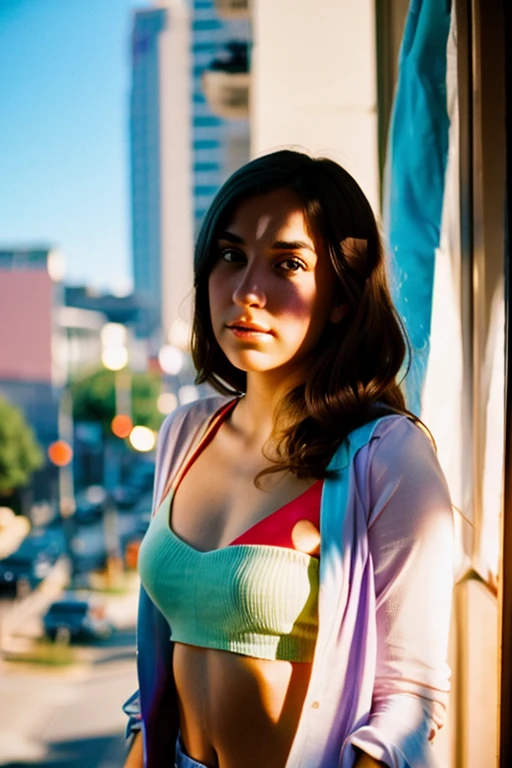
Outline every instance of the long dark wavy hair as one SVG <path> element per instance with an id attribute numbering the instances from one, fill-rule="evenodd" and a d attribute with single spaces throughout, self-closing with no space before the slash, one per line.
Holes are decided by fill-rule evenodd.
<path id="1" fill-rule="evenodd" d="M 369 202 L 353 177 L 337 163 L 325 157 L 314 158 L 302 152 L 282 150 L 253 160 L 234 173 L 218 192 L 203 221 L 196 244 L 194 264 L 195 307 L 192 335 L 192 354 L 197 373 L 196 383 L 207 382 L 223 394 L 244 393 L 246 386 L 246 373 L 231 364 L 216 342 L 212 328 L 208 294 L 209 275 L 218 258 L 218 239 L 238 205 L 249 198 L 280 189 L 292 189 L 302 202 L 307 228 L 313 240 L 324 244 L 339 282 L 338 297 L 349 308 L 342 322 L 328 324 L 316 348 L 308 370 L 308 380 L 286 393 L 277 406 L 275 424 L 286 423 L 287 427 L 279 433 L 272 468 L 261 473 L 289 470 L 299 477 L 327 477 L 327 466 L 336 449 L 353 429 L 381 414 L 400 412 L 409 415 L 397 378 L 403 367 L 408 345 L 404 329 L 391 300 L 386 274 L 384 250 L 378 226 Z"/>

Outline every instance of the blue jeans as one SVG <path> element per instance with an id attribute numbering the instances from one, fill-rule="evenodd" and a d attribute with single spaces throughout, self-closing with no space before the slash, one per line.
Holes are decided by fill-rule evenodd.
<path id="1" fill-rule="evenodd" d="M 175 768 L 207 768 L 204 764 L 197 761 L 193 759 L 185 753 L 179 735 L 175 746 L 176 747 Z"/>

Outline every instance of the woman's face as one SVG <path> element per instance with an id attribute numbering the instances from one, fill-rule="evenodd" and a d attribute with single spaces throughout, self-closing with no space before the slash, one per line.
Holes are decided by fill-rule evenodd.
<path id="1" fill-rule="evenodd" d="M 218 257 L 209 278 L 209 300 L 212 326 L 217 342 L 232 365 L 246 372 L 279 372 L 284 376 L 305 376 L 307 364 L 328 322 L 337 322 L 344 316 L 345 306 L 335 303 L 337 279 L 327 253 L 308 233 L 300 199 L 292 190 L 282 189 L 248 199 L 239 205 L 218 241 Z"/>

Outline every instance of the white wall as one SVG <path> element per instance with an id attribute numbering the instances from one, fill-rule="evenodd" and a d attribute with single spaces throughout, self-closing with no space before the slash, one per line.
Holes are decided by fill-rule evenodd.
<path id="1" fill-rule="evenodd" d="M 254 40 L 251 67 L 251 151 L 253 156 L 288 145 L 294 145 L 317 154 L 327 154 L 342 164 L 359 182 L 377 212 L 379 208 L 379 184 L 377 126 L 376 42 L 373 0 L 253 0 L 251 7 Z"/>

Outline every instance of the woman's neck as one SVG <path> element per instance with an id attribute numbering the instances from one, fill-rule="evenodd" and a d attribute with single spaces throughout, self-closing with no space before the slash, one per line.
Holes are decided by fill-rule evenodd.
<path id="1" fill-rule="evenodd" d="M 280 400 L 297 382 L 283 381 L 272 381 L 268 375 L 261 375 L 252 373 L 247 375 L 247 386 L 246 393 L 236 407 L 232 417 L 232 425 L 248 442 L 264 444 L 275 434 L 276 430 L 281 430 L 285 425 L 275 423 L 275 415 L 276 407 Z"/>

